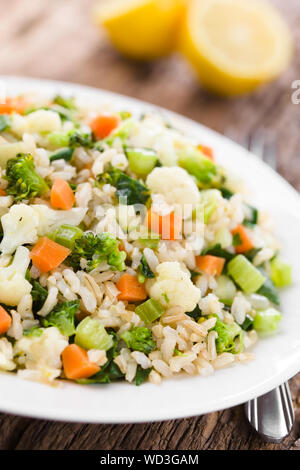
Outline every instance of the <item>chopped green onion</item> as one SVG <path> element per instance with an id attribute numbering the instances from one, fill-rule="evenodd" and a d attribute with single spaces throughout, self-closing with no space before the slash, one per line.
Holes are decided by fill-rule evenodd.
<path id="1" fill-rule="evenodd" d="M 137 307 L 136 306 L 135 312 L 141 319 L 145 324 L 149 324 L 153 322 L 157 319 L 163 314 L 164 310 L 163 308 L 157 300 L 153 299 L 148 300 Z"/>
<path id="2" fill-rule="evenodd" d="M 75 343 L 79 346 L 87 350 L 92 349 L 99 349 L 107 351 L 113 346 L 113 336 L 108 334 L 103 326 L 99 320 L 87 317 L 80 322 L 76 329 L 75 339 Z"/>
<path id="3" fill-rule="evenodd" d="M 217 286 L 214 290 L 213 288 L 213 292 L 220 300 L 220 301 L 226 305 L 231 305 L 234 297 L 236 294 L 236 288 L 232 280 L 226 276 L 225 275 L 221 275 L 217 280 Z"/>
<path id="4" fill-rule="evenodd" d="M 83 235 L 83 231 L 79 228 L 75 226 L 65 224 L 56 229 L 55 231 L 48 235 L 48 239 L 49 238 L 71 250 L 73 249 L 75 244 L 75 240 L 81 238 Z"/>
<path id="5" fill-rule="evenodd" d="M 277 330 L 279 321 L 283 318 L 282 317 L 281 313 L 277 310 L 273 308 L 269 308 L 269 309 L 262 311 L 258 311 L 255 316 L 254 319 L 254 323 L 253 323 L 255 330 L 256 330 L 262 333 L 271 333 Z"/>
<path id="6" fill-rule="evenodd" d="M 62 159 L 66 161 L 70 161 L 72 157 L 74 150 L 73 148 L 65 147 L 67 148 L 60 149 L 52 154 L 49 158 L 49 159 L 51 162 L 53 161 Z"/>
<path id="7" fill-rule="evenodd" d="M 276 257 L 271 260 L 270 264 L 271 270 L 271 278 L 274 284 L 278 287 L 283 287 L 288 286 L 291 284 L 292 280 L 292 273 L 291 266 L 282 262 L 278 257 Z"/>
<path id="8" fill-rule="evenodd" d="M 238 255 L 231 260 L 228 264 L 227 268 L 229 274 L 247 295 L 248 294 L 256 292 L 264 283 L 266 279 L 265 278 L 258 269 L 256 269 L 246 257 L 242 255 Z"/>
<path id="9" fill-rule="evenodd" d="M 130 168 L 136 175 L 141 176 L 145 176 L 152 171 L 156 164 L 158 159 L 158 155 L 154 150 L 146 148 L 133 148 L 127 147 L 125 151 L 126 155 L 128 159 Z"/>

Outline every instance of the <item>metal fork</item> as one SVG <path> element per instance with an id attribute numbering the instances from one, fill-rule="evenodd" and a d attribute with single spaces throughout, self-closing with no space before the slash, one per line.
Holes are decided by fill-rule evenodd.
<path id="1" fill-rule="evenodd" d="M 257 431 L 264 441 L 276 443 L 282 442 L 290 433 L 292 429 L 294 421 L 294 410 L 289 385 L 286 381 L 285 383 L 265 394 L 249 401 L 244 405 L 247 419 L 254 429 Z M 274 134 L 261 130 L 253 134 L 243 141 L 242 145 L 255 154 L 276 171 L 277 169 L 277 153 L 276 142 Z M 231 130 L 227 135 L 233 138 L 233 134 Z"/>

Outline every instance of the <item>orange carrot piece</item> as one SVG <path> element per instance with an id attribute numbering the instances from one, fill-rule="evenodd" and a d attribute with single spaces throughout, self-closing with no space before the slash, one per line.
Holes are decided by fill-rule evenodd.
<path id="1" fill-rule="evenodd" d="M 232 235 L 234 235 L 238 234 L 241 240 L 241 244 L 235 246 L 235 252 L 239 254 L 244 253 L 254 248 L 254 246 L 252 242 L 243 225 L 238 225 L 236 228 L 231 231 Z"/>
<path id="2" fill-rule="evenodd" d="M 73 206 L 75 201 L 75 197 L 73 192 L 69 184 L 64 180 L 60 179 L 56 179 L 51 189 L 50 196 L 50 200 L 52 207 L 57 209 L 70 210 Z"/>
<path id="3" fill-rule="evenodd" d="M 130 275 L 126 273 L 117 281 L 116 285 L 117 289 L 121 292 L 118 295 L 118 300 L 128 301 L 131 302 L 142 301 L 146 299 L 147 295 L 146 290 L 144 284 L 140 284 L 136 276 Z"/>
<path id="4" fill-rule="evenodd" d="M 0 196 L 6 196 L 6 191 L 5 190 L 0 188 Z"/>
<path id="5" fill-rule="evenodd" d="M 201 145 L 198 147 L 205 156 L 211 160 L 214 161 L 214 156 L 213 149 L 210 147 L 202 145 Z"/>
<path id="6" fill-rule="evenodd" d="M 0 114 L 11 114 L 12 112 L 16 112 L 22 114 L 26 108 L 28 104 L 26 100 L 22 97 L 9 97 L 7 98 L 6 98 L 5 102 L 0 103 Z"/>
<path id="7" fill-rule="evenodd" d="M 34 247 L 31 252 L 31 258 L 33 263 L 41 272 L 45 273 L 54 269 L 60 265 L 67 257 L 71 252 L 69 249 L 45 237 L 42 238 L 40 238 Z"/>
<path id="8" fill-rule="evenodd" d="M 0 334 L 3 334 L 7 332 L 11 325 L 12 319 L 11 321 L 11 317 L 1 305 L 0 308 Z"/>
<path id="9" fill-rule="evenodd" d="M 110 116 L 106 115 L 99 115 L 91 121 L 90 126 L 94 134 L 97 139 L 103 139 L 108 136 L 109 136 L 112 131 L 118 126 L 120 120 L 117 116 L 111 115 Z"/>
<path id="10" fill-rule="evenodd" d="M 75 344 L 70 344 L 63 350 L 62 355 L 62 359 L 64 371 L 67 378 L 75 380 L 76 379 L 87 378 L 99 372 L 100 368 L 98 365 L 89 361 L 87 352 L 82 348 Z"/>
<path id="11" fill-rule="evenodd" d="M 173 213 L 168 214 L 164 216 L 162 216 L 150 210 L 147 213 L 145 220 L 145 224 L 151 232 L 158 233 L 160 234 L 163 240 L 175 240 L 180 238 L 180 234 L 182 226 L 182 219 L 178 216 Z"/>
<path id="12" fill-rule="evenodd" d="M 203 272 L 214 276 L 217 275 L 221 275 L 222 272 L 224 267 L 225 261 L 225 259 L 220 257 L 216 257 L 211 255 L 205 255 L 201 256 L 197 256 L 196 259 L 196 264 L 199 269 Z"/>

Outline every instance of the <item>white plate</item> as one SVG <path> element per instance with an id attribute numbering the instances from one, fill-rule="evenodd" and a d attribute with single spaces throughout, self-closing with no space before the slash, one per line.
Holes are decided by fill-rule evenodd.
<path id="1" fill-rule="evenodd" d="M 218 371 L 215 375 L 207 378 L 197 377 L 187 377 L 163 381 L 162 385 L 158 386 L 147 383 L 139 387 L 124 382 L 107 385 L 85 386 L 67 383 L 59 387 L 52 387 L 19 379 L 13 375 L 0 373 L 0 411 L 41 418 L 82 422 L 111 423 L 138 422 L 171 419 L 203 414 L 239 404 L 264 393 L 270 390 L 297 373 L 300 368 L 300 306 L 299 295 L 300 273 L 299 251 L 300 231 L 300 201 L 298 193 L 285 181 L 255 157 L 236 144 L 211 130 L 187 119 L 145 103 L 123 96 L 82 86 L 58 82 L 9 77 L 1 77 L 0 86 L 5 88 L 8 95 L 22 92 L 35 91 L 52 95 L 56 93 L 71 94 L 88 101 L 113 102 L 120 109 L 128 109 L 138 113 L 155 109 L 163 113 L 172 121 L 178 123 L 190 134 L 198 136 L 202 142 L 213 147 L 218 160 L 245 180 L 253 196 L 253 201 L 261 208 L 267 209 L 274 217 L 276 225 L 276 232 L 283 245 L 282 255 L 293 265 L 294 285 L 281 294 L 283 318 L 278 335 L 260 341 L 255 348 L 256 360 L 246 365 L 238 365 Z"/>

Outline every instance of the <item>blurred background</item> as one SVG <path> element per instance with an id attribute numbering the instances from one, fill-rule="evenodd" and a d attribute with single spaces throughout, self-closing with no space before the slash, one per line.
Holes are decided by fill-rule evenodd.
<path id="1" fill-rule="evenodd" d="M 88 85 L 129 95 L 167 108 L 189 117 L 233 138 L 243 144 L 258 133 L 271 132 L 277 151 L 277 169 L 296 189 L 300 190 L 300 104 L 292 104 L 292 83 L 300 78 L 300 0 L 269 0 L 281 13 L 287 24 L 294 43 L 294 52 L 289 64 L 275 81 L 260 87 L 251 93 L 236 97 L 221 97 L 206 90 L 196 76 L 190 64 L 177 52 L 159 59 L 140 62 L 126 57 L 118 52 L 109 39 L 106 29 L 99 26 L 102 21 L 97 15 L 97 26 L 92 11 L 97 4 L 100 8 L 113 0 L 0 0 L 1 11 L 0 48 L 0 74 L 63 80 Z M 259 440 L 248 435 L 249 429 L 244 427 L 244 434 L 240 432 L 239 412 L 233 411 L 237 419 L 236 423 L 230 421 L 230 411 L 226 410 L 219 421 L 217 413 L 201 418 L 196 427 L 194 419 L 178 421 L 177 427 L 180 432 L 180 441 L 174 441 L 177 433 L 171 433 L 170 442 L 166 437 L 171 429 L 171 424 L 153 424 L 151 429 L 141 425 L 127 427 L 106 426 L 109 432 L 133 449 L 137 432 L 144 433 L 138 445 L 143 445 L 143 439 L 156 439 L 156 448 L 163 448 L 169 441 L 172 448 L 219 448 L 226 447 L 229 438 L 231 448 L 264 448 Z M 88 436 L 91 429 L 96 441 L 98 426 L 67 426 L 52 423 L 52 437 L 46 436 L 45 423 L 36 424 L 24 418 L 13 418 L 2 422 L 7 429 L 4 440 L 11 439 L 15 442 L 14 433 L 19 437 L 28 424 L 34 435 L 44 432 L 44 444 L 37 444 L 35 448 L 56 446 L 59 441 L 61 448 L 66 447 L 64 440 L 77 443 L 77 448 L 89 447 L 88 443 L 80 444 L 81 433 Z M 298 375 L 291 384 L 297 413 L 300 409 L 300 379 Z M 132 34 L 134 27 L 133 23 L 131 27 L 120 31 L 134 44 L 140 42 Z M 285 448 L 300 445 L 294 434 L 285 444 Z M 24 433 L 23 446 L 33 448 L 35 440 L 28 441 Z M 210 435 L 220 421 L 220 427 L 214 438 Z M 198 437 L 195 441 L 188 429 L 194 430 Z M 145 14 L 137 22 L 150 21 L 150 15 L 145 20 Z M 161 0 L 165 5 L 173 0 Z M 237 443 L 233 442 L 232 435 L 236 435 Z M 179 0 L 186 3 L 192 0 Z M 118 1 L 125 4 L 127 0 Z"/>

